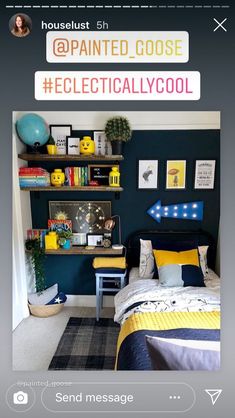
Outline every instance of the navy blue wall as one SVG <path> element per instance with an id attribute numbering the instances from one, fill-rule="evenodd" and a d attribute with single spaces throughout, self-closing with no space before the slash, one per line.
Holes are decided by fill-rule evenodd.
<path id="1" fill-rule="evenodd" d="M 220 200 L 219 189 L 220 130 L 188 130 L 178 131 L 134 131 L 132 139 L 129 143 L 125 144 L 124 155 L 124 160 L 121 164 L 121 184 L 125 189 L 120 195 L 120 200 L 115 200 L 114 193 L 59 192 L 61 191 L 40 193 L 39 199 L 35 194 L 31 192 L 31 203 L 33 228 L 47 228 L 47 220 L 49 216 L 48 207 L 48 200 L 112 200 L 112 214 L 119 214 L 121 218 L 123 239 L 124 243 L 131 232 L 141 229 L 153 229 L 196 230 L 200 228 L 209 232 L 217 240 L 219 220 Z M 46 260 L 46 273 L 48 286 L 58 281 L 61 290 L 69 294 L 95 294 L 95 282 L 91 264 L 93 257 L 89 256 L 61 256 L 48 256 Z M 160 198 L 163 205 L 200 200 L 204 200 L 204 218 L 202 222 L 185 220 L 163 219 L 159 225 L 150 216 L 146 214 L 146 210 Z M 194 172 L 196 159 L 216 159 L 216 174 L 214 190 L 194 190 Z M 138 159 L 155 159 L 159 160 L 158 181 L 158 190 L 137 190 Z M 166 160 L 187 160 L 186 185 L 186 190 L 165 190 Z M 69 164 L 44 163 L 44 167 L 50 171 L 54 168 L 63 168 Z M 74 136 L 83 136 L 92 132 L 84 132 L 74 131 Z"/>

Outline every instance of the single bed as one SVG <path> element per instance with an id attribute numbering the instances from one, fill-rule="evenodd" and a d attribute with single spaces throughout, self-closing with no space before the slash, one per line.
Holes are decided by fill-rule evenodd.
<path id="1" fill-rule="evenodd" d="M 115 296 L 115 321 L 121 324 L 117 347 L 116 370 L 218 370 L 219 366 L 220 340 L 220 280 L 214 271 L 215 266 L 216 248 L 214 241 L 210 235 L 203 231 L 182 231 L 178 232 L 158 231 L 139 231 L 130 237 L 127 249 L 127 259 L 129 270 L 129 284 Z M 156 271 L 153 279 L 139 277 L 140 247 L 140 239 L 151 241 L 153 248 L 169 249 L 176 248 L 180 251 L 191 247 L 208 246 L 207 257 L 208 268 L 204 277 L 204 287 L 192 286 L 162 286 Z"/>

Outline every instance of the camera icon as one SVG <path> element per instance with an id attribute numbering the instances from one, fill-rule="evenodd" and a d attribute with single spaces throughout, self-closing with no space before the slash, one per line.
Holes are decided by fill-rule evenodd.
<path id="1" fill-rule="evenodd" d="M 13 403 L 17 405 L 19 404 L 24 405 L 28 404 L 28 394 L 22 391 L 19 391 L 13 394 Z"/>

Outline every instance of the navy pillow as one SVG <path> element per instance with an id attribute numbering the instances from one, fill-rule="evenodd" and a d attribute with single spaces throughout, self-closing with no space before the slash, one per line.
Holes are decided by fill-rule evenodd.
<path id="1" fill-rule="evenodd" d="M 204 278 L 201 268 L 197 266 L 193 265 L 167 264 L 169 265 L 162 266 L 158 268 L 158 273 L 160 285 L 164 287 L 184 287 L 188 286 L 201 287 L 205 287 Z"/>
<path id="2" fill-rule="evenodd" d="M 182 279 L 184 283 L 184 287 L 186 286 L 205 287 L 204 278 L 201 268 L 201 267 L 196 266 L 192 265 L 183 265 L 181 266 L 182 270 Z"/>

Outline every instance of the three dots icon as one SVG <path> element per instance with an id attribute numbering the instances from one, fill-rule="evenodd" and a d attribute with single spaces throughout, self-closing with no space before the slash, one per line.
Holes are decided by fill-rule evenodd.
<path id="1" fill-rule="evenodd" d="M 179 395 L 170 395 L 169 398 L 171 400 L 180 400 L 181 398 L 181 396 Z"/>

